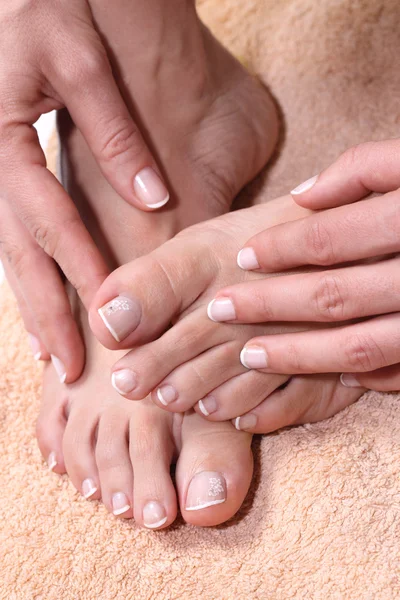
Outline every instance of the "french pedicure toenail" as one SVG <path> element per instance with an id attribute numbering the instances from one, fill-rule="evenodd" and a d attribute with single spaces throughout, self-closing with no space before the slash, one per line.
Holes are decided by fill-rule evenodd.
<path id="1" fill-rule="evenodd" d="M 51 357 L 52 363 L 60 380 L 61 383 L 65 383 L 67 375 L 65 367 L 62 361 L 57 357 L 53 355 L 51 355 Z"/>
<path id="2" fill-rule="evenodd" d="M 167 189 L 159 176 L 153 168 L 147 167 L 137 174 L 134 181 L 134 186 L 135 192 L 141 201 L 150 208 L 155 209 L 162 207 L 168 202 L 170 197 Z"/>
<path id="3" fill-rule="evenodd" d="M 218 298 L 211 301 L 208 306 L 207 310 L 207 314 L 210 319 L 215 322 L 236 320 L 236 314 L 234 305 L 231 299 L 227 298 Z"/>
<path id="4" fill-rule="evenodd" d="M 237 263 L 240 268 L 244 270 L 255 270 L 260 268 L 254 249 L 247 247 L 249 248 L 243 248 L 238 254 L 237 259 Z"/>
<path id="5" fill-rule="evenodd" d="M 260 347 L 255 346 L 251 347 L 244 347 L 241 352 L 240 356 L 240 360 L 243 366 L 249 369 L 258 369 L 267 368 L 268 364 L 266 351 Z"/>
<path id="6" fill-rule="evenodd" d="M 89 499 L 91 497 L 97 492 L 97 488 L 94 483 L 95 482 L 91 479 L 87 479 L 83 481 L 82 486 L 82 495 L 83 495 L 85 499 Z"/>
<path id="7" fill-rule="evenodd" d="M 137 385 L 137 381 L 135 373 L 129 369 L 123 369 L 118 371 L 113 372 L 111 378 L 111 382 L 113 387 L 119 394 L 124 395 L 129 393 L 133 391 Z"/>
<path id="8" fill-rule="evenodd" d="M 226 500 L 227 495 L 225 478 L 218 472 L 204 471 L 195 475 L 192 479 L 190 483 L 187 495 L 186 506 L 186 511 L 194 511 L 204 509 L 216 505 L 224 503 Z"/>
<path id="9" fill-rule="evenodd" d="M 49 455 L 47 459 L 47 464 L 50 471 L 53 471 L 57 464 L 56 454 L 53 450 Z"/>
<path id="10" fill-rule="evenodd" d="M 38 361 L 41 359 L 41 354 L 40 343 L 38 338 L 32 334 L 28 334 L 28 336 L 33 355 L 35 360 Z"/>
<path id="11" fill-rule="evenodd" d="M 138 303 L 125 296 L 120 295 L 113 299 L 98 310 L 100 316 L 108 330 L 117 342 L 121 342 L 131 333 L 136 329 L 140 322 L 141 316 L 141 309 Z"/>
<path id="12" fill-rule="evenodd" d="M 361 385 L 354 375 L 348 373 L 344 373 L 340 375 L 340 380 L 343 386 L 350 388 L 353 388 L 362 387 Z"/>
<path id="13" fill-rule="evenodd" d="M 237 417 L 233 422 L 235 427 L 238 431 L 245 430 L 253 429 L 256 427 L 258 419 L 256 415 L 252 414 L 248 414 L 240 417 Z"/>
<path id="14" fill-rule="evenodd" d="M 308 191 L 314 186 L 317 181 L 318 177 L 318 175 L 315 176 L 307 180 L 299 185 L 290 192 L 293 195 L 298 195 L 304 193 Z"/>
<path id="15" fill-rule="evenodd" d="M 217 408 L 217 403 L 216 399 L 212 396 L 207 396 L 198 402 L 198 405 L 201 412 L 204 416 L 208 416 L 213 413 L 216 412 Z"/>
<path id="16" fill-rule="evenodd" d="M 113 515 L 117 516 L 121 515 L 129 511 L 131 507 L 128 499 L 125 493 L 121 492 L 117 492 L 112 497 L 112 505 Z"/>
<path id="17" fill-rule="evenodd" d="M 143 523 L 145 527 L 151 529 L 155 529 L 160 527 L 166 523 L 167 519 L 166 512 L 164 508 L 159 502 L 155 501 L 150 501 L 144 506 L 143 511 Z"/>
<path id="18" fill-rule="evenodd" d="M 170 385 L 165 385 L 159 388 L 158 388 L 156 393 L 158 399 L 164 406 L 168 406 L 169 404 L 173 402 L 177 399 L 178 395 L 174 387 Z"/>

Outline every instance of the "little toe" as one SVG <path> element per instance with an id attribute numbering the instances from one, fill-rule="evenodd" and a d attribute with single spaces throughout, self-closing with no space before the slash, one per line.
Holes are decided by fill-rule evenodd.
<path id="1" fill-rule="evenodd" d="M 162 411 L 148 400 L 139 405 L 135 405 L 129 427 L 129 444 L 131 461 L 134 475 L 134 486 L 133 499 L 135 520 L 138 525 L 152 530 L 166 528 L 175 520 L 177 512 L 177 503 L 176 494 L 170 474 L 170 467 L 175 449 L 172 436 L 172 420 L 176 417 Z"/>
<path id="2" fill-rule="evenodd" d="M 229 422 L 212 424 L 193 412 L 184 416 L 182 428 L 182 448 L 177 465 L 176 477 L 182 516 L 189 523 L 199 526 L 215 526 L 228 520 L 239 510 L 249 489 L 253 471 L 253 458 L 251 448 L 252 435 L 243 432 L 238 433 Z"/>

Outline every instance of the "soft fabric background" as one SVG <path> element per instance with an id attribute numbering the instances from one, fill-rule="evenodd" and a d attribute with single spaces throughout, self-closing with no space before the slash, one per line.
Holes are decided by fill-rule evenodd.
<path id="1" fill-rule="evenodd" d="M 24 331 L 9 291 L 1 294 L 0 415 L 0 600 L 109 600 L 113 599 L 158 600 L 287 600 L 292 599 L 383 600 L 400 598 L 400 446 L 399 396 L 372 393 L 328 422 L 292 429 L 258 439 L 254 445 L 257 465 L 254 485 L 239 515 L 228 525 L 202 531 L 179 522 L 169 531 L 156 533 L 137 529 L 134 524 L 115 520 L 101 505 L 86 502 L 75 492 L 67 477 L 60 478 L 45 469 L 35 442 L 34 427 L 40 395 L 40 370 L 30 357 Z M 319 171 L 349 145 L 366 140 L 398 136 L 400 120 L 400 77 L 398 62 L 400 43 L 400 7 L 397 0 L 204 0 L 199 3 L 201 15 L 223 41 L 270 87 L 281 108 L 286 130 L 279 154 L 261 181 L 254 185 L 259 202 L 272 198 Z"/>

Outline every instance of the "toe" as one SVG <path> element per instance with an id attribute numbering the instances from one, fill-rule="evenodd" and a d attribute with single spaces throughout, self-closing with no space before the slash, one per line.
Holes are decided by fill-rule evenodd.
<path id="1" fill-rule="evenodd" d="M 137 524 L 152 530 L 166 528 L 175 520 L 177 512 L 177 504 L 176 495 L 170 474 L 170 468 L 174 450 L 172 439 L 172 422 L 173 416 L 159 409 L 148 400 L 134 406 L 134 410 L 130 420 L 129 435 L 130 456 L 134 474 L 134 516 Z"/>
<path id="2" fill-rule="evenodd" d="M 253 460 L 251 448 L 251 435 L 243 432 L 237 432 L 229 422 L 219 423 L 210 423 L 195 413 L 191 413 L 184 416 L 182 428 L 182 448 L 177 465 L 176 477 L 182 516 L 189 523 L 200 526 L 213 526 L 227 521 L 239 510 L 249 489 L 253 471 Z"/>
<path id="3" fill-rule="evenodd" d="M 129 421 L 126 407 L 119 406 L 114 404 L 102 414 L 99 421 L 95 453 L 101 489 L 102 500 L 107 509 L 116 516 L 122 518 L 133 518 L 133 473 L 128 444 L 128 429 Z M 122 401 L 116 404 L 122 405 Z"/>
<path id="4" fill-rule="evenodd" d="M 51 365 L 47 364 L 44 370 L 44 376 L 43 397 L 40 412 L 36 426 L 36 434 L 40 450 L 45 461 L 49 469 L 59 474 L 66 473 L 63 451 L 63 437 L 67 422 L 65 414 L 68 398 L 65 391 L 66 387 L 61 385 Z"/>

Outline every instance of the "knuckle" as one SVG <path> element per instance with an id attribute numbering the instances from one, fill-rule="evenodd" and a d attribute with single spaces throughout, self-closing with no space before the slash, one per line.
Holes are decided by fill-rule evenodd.
<path id="1" fill-rule="evenodd" d="M 336 261 L 330 232 L 328 228 L 320 219 L 316 218 L 308 227 L 306 231 L 306 243 L 311 252 L 310 263 L 321 266 L 327 266 L 335 263 Z"/>
<path id="2" fill-rule="evenodd" d="M 330 274 L 323 275 L 318 281 L 314 293 L 313 301 L 315 313 L 319 316 L 322 321 L 337 321 L 344 320 L 345 316 L 345 304 L 342 290 L 343 286 L 338 277 Z"/>
<path id="3" fill-rule="evenodd" d="M 371 371 L 386 365 L 385 357 L 381 349 L 370 334 L 357 334 L 347 338 L 345 345 L 345 351 L 348 367 L 356 372 L 366 372 Z"/>
<path id="4" fill-rule="evenodd" d="M 130 161 L 134 160 L 140 156 L 144 148 L 144 143 L 139 131 L 132 123 L 129 117 L 117 116 L 113 120 L 109 121 L 104 129 L 107 133 L 103 136 L 103 140 L 100 147 L 100 156 L 105 162 L 109 162 L 124 158 Z M 136 156 L 132 159 L 132 153 Z M 127 156 L 129 151 L 129 157 Z"/>
<path id="5" fill-rule="evenodd" d="M 85 45 L 76 50 L 76 60 L 69 60 L 66 65 L 63 65 L 63 78 L 65 82 L 71 86 L 87 84 L 88 80 L 97 79 L 110 70 L 109 62 L 105 52 L 99 47 Z"/>

